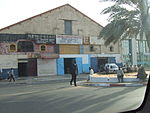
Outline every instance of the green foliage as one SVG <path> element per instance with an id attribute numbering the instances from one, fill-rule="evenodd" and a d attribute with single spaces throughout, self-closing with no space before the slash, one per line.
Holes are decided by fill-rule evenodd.
<path id="1" fill-rule="evenodd" d="M 148 34 L 150 34 L 150 17 L 148 4 L 148 0 L 99 0 L 102 1 L 111 1 L 116 3 L 112 6 L 104 9 L 101 13 L 102 14 L 110 14 L 109 18 L 108 19 L 109 22 L 103 29 L 100 33 L 99 37 L 104 39 L 105 41 L 105 45 L 107 45 L 111 43 L 111 42 L 115 43 L 119 40 L 121 40 L 129 37 L 132 38 L 136 38 L 139 33 L 140 35 L 140 37 L 143 38 L 143 34 L 145 34 L 148 41 L 150 37 Z M 123 6 L 125 4 L 133 8 L 131 9 L 133 10 L 129 10 Z M 148 45 L 150 49 L 150 42 L 148 42 Z"/>

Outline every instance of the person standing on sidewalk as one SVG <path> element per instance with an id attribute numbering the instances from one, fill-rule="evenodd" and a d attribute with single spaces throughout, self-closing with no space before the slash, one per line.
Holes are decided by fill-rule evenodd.
<path id="1" fill-rule="evenodd" d="M 15 83 L 14 71 L 12 67 L 11 69 L 8 73 L 8 78 L 10 83 L 12 80 L 12 78 Z"/>
<path id="2" fill-rule="evenodd" d="M 76 77 L 78 73 L 78 67 L 75 61 L 74 62 L 72 65 L 70 70 L 72 78 L 71 77 L 70 85 L 72 85 L 73 80 L 74 82 L 74 86 L 77 86 L 76 81 Z"/>
<path id="3" fill-rule="evenodd" d="M 90 79 L 90 76 L 94 74 L 94 70 L 90 67 L 89 66 L 89 71 L 90 73 L 87 78 L 88 78 L 87 81 L 91 80 Z"/>
<path id="4" fill-rule="evenodd" d="M 119 70 L 117 70 L 117 76 L 119 84 L 121 82 L 123 82 L 124 73 L 122 69 L 119 67 Z"/>
<path id="5" fill-rule="evenodd" d="M 140 65 L 138 70 L 137 77 L 138 78 L 142 81 L 145 81 L 146 79 L 148 74 L 145 72 L 144 66 Z"/>
<path id="6" fill-rule="evenodd" d="M 107 65 L 106 68 L 106 74 L 110 73 L 109 72 L 109 65 Z"/>

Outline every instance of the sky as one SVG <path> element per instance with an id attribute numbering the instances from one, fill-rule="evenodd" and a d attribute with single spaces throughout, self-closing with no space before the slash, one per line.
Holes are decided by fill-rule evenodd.
<path id="1" fill-rule="evenodd" d="M 94 20 L 103 26 L 105 26 L 107 23 L 107 19 L 108 15 L 101 15 L 100 12 L 105 8 L 111 5 L 111 3 L 98 2 L 100 1 L 98 0 L 0 0 L 0 28 L 2 28 L 7 26 L 18 22 L 28 18 L 44 12 L 60 6 L 68 3 L 79 10 L 80 11 Z"/>

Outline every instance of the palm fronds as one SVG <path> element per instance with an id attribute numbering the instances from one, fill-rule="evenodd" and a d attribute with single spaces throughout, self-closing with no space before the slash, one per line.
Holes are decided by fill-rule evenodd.
<path id="1" fill-rule="evenodd" d="M 111 1 L 116 3 L 112 6 L 104 9 L 101 13 L 102 14 L 110 14 L 108 20 L 110 23 L 103 28 L 99 36 L 105 40 L 105 44 L 107 45 L 111 43 L 112 42 L 114 43 L 120 40 L 130 37 L 132 38 L 132 37 L 136 38 L 136 37 L 139 33 L 142 39 L 144 33 L 146 35 L 146 39 L 149 40 L 150 36 L 147 34 L 150 34 L 150 17 L 148 4 L 148 0 L 99 0 L 102 1 Z M 128 10 L 127 8 L 123 7 L 123 4 L 129 5 L 129 6 L 133 7 L 133 10 Z M 150 42 L 148 42 L 148 45 L 150 49 Z"/>

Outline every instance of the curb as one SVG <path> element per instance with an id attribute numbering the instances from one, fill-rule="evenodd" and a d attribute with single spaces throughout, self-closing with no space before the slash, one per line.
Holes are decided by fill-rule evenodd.
<path id="1" fill-rule="evenodd" d="M 145 86 L 148 84 L 146 83 L 89 83 L 84 81 L 81 81 L 77 82 L 77 83 L 82 86 L 87 86 L 100 87 L 136 87 Z"/>
<path id="2" fill-rule="evenodd" d="M 69 82 L 71 78 L 60 78 L 48 79 L 46 78 L 42 79 L 38 79 L 34 78 L 32 79 L 16 79 L 16 81 L 14 82 L 10 82 L 9 84 L 8 80 L 4 80 L 0 81 L 0 85 L 7 85 L 12 83 L 20 85 L 19 84 L 23 85 L 28 84 L 32 85 L 30 84 L 43 84 L 52 83 L 56 83 L 65 82 L 65 81 Z M 83 78 L 79 78 L 76 80 L 82 81 L 80 80 L 85 80 L 84 76 Z"/>

